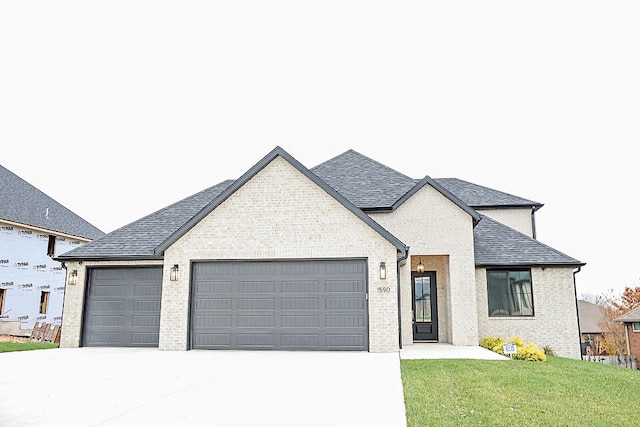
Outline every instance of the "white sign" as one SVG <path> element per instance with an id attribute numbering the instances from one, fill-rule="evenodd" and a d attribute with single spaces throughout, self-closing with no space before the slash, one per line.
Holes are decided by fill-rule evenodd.
<path id="1" fill-rule="evenodd" d="M 516 348 L 516 344 L 513 343 L 503 344 L 503 351 L 505 355 L 517 354 Z"/>

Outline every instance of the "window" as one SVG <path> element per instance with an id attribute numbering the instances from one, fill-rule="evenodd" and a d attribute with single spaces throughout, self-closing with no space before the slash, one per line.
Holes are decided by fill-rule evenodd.
<path id="1" fill-rule="evenodd" d="M 47 256 L 52 257 L 53 257 L 55 253 L 55 249 L 56 237 L 49 234 L 47 252 Z"/>
<path id="2" fill-rule="evenodd" d="M 632 325 L 632 330 L 635 332 L 640 332 L 640 322 L 633 322 Z"/>
<path id="3" fill-rule="evenodd" d="M 488 301 L 489 317 L 520 316 L 534 316 L 533 303 L 533 296 L 530 270 L 487 270 Z"/>
<path id="4" fill-rule="evenodd" d="M 47 312 L 50 292 L 44 291 L 41 292 L 40 305 L 40 314 L 46 314 Z"/>

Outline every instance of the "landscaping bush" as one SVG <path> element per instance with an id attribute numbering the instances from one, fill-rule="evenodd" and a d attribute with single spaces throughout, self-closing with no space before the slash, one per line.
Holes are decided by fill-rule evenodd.
<path id="1" fill-rule="evenodd" d="M 499 337 L 483 337 L 480 344 L 481 347 L 489 349 L 499 354 L 504 355 L 503 345 L 507 343 L 512 343 L 516 345 L 516 354 L 511 355 L 512 359 L 522 360 L 546 362 L 545 350 L 541 349 L 533 342 L 525 343 L 522 338 L 518 336 L 513 336 L 508 342 Z"/>

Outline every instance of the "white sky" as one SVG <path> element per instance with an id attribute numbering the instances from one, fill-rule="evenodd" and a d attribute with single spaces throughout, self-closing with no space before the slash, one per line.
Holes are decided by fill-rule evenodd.
<path id="1" fill-rule="evenodd" d="M 636 146 L 640 137 L 640 1 L 455 1 L 437 2 L 319 1 L 125 1 L 99 2 L 0 2 L 0 163 L 107 233 L 158 209 L 226 179 L 237 178 L 278 144 L 309 168 L 351 148 L 413 177 L 456 177 L 546 204 L 537 214 L 538 240 L 588 264 L 577 275 L 578 293 L 597 293 L 638 284 L 640 277 Z"/>

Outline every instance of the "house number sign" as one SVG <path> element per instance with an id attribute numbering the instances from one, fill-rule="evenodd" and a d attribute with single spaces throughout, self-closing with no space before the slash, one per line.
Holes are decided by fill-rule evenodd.
<path id="1" fill-rule="evenodd" d="M 377 291 L 380 293 L 389 293 L 391 291 L 390 287 L 377 287 Z"/>

